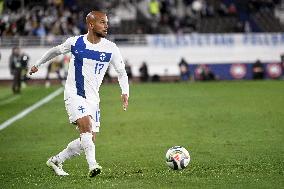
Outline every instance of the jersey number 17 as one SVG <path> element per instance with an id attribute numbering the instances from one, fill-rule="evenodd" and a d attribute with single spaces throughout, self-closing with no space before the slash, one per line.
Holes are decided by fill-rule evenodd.
<path id="1" fill-rule="evenodd" d="M 100 63 L 96 63 L 95 70 L 95 74 L 100 74 L 100 73 L 104 66 L 104 64 Z"/>

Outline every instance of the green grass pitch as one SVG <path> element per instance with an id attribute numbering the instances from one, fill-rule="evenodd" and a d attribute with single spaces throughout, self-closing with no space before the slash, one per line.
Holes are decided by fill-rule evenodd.
<path id="1" fill-rule="evenodd" d="M 233 82 L 151 84 L 132 84 L 129 108 L 125 113 L 122 109 L 120 99 L 120 90 L 118 85 L 104 85 L 101 89 L 101 129 L 96 141 L 96 154 L 98 162 L 103 166 L 103 174 L 91 179 L 87 177 L 88 169 L 84 154 L 65 162 L 64 167 L 70 176 L 61 178 L 56 176 L 45 164 L 46 160 L 63 149 L 72 140 L 79 136 L 73 125 L 69 125 L 63 101 L 63 94 L 58 96 L 50 102 L 0 132 L 0 188 L 170 188 L 284 188 L 284 81 L 237 81 Z M 58 86 L 47 89 L 39 86 L 29 86 L 16 98 L 11 96 L 10 87 L 0 87 L 0 123 L 1 123 L 55 90 Z M 183 171 L 175 171 L 168 168 L 165 163 L 165 154 L 167 149 L 178 144 L 189 150 L 192 158 L 190 165 Z"/>

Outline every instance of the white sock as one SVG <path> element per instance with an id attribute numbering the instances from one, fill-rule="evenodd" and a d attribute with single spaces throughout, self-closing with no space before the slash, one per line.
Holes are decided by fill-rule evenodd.
<path id="1" fill-rule="evenodd" d="M 83 150 L 83 148 L 81 144 L 80 138 L 78 138 L 69 143 L 65 149 L 55 156 L 56 160 L 58 163 L 62 163 L 66 160 L 70 158 L 75 156 L 80 155 L 80 154 Z"/>
<path id="2" fill-rule="evenodd" d="M 92 136 L 94 136 L 90 133 L 82 133 L 81 135 L 80 133 L 81 139 L 81 144 L 84 150 L 86 157 L 87 163 L 88 161 L 89 169 L 90 169 L 94 167 L 96 163 L 95 154 L 95 145 L 92 140 Z"/>

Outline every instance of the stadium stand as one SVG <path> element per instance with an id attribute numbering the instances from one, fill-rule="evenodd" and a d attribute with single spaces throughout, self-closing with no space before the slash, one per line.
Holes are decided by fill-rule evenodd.
<path id="1" fill-rule="evenodd" d="M 0 50 L 2 54 L 2 61 L 0 75 L 5 78 L 9 78 L 8 74 L 1 74 L 6 66 L 9 52 L 12 47 L 19 46 L 30 52 L 35 46 L 39 52 L 31 56 L 30 64 L 34 62 L 43 51 L 52 46 L 60 44 L 70 36 L 87 33 L 84 22 L 85 14 L 94 9 L 103 10 L 108 14 L 109 22 L 108 38 L 121 46 L 126 46 L 122 49 L 134 68 L 134 76 L 139 75 L 135 71 L 142 61 L 149 61 L 149 56 L 153 56 L 152 61 L 149 65 L 151 75 L 157 74 L 162 75 L 173 75 L 178 73 L 177 63 L 182 55 L 192 64 L 209 63 L 253 63 L 257 57 L 268 63 L 277 62 L 280 56 L 278 56 L 280 47 L 283 41 L 284 22 L 284 3 L 280 0 L 162 0 L 111 0 L 105 1 L 95 0 L 91 1 L 87 0 L 0 0 Z M 172 43 L 182 49 L 174 56 L 168 57 L 172 52 L 164 56 L 158 53 L 171 49 L 168 44 Z M 221 44 L 224 55 L 209 59 L 212 55 L 211 50 Z M 240 45 L 258 45 L 252 54 L 242 50 Z M 162 44 L 168 48 L 153 54 L 149 49 L 156 49 L 156 43 Z M 172 38 L 183 34 L 185 39 L 180 44 Z M 201 44 L 208 42 L 216 45 L 209 50 Z M 227 52 L 226 45 L 234 46 L 235 51 Z M 261 44 L 265 43 L 269 51 L 262 52 Z M 195 51 L 194 47 L 200 48 L 196 54 L 187 54 Z M 270 44 L 277 45 L 277 50 L 270 48 Z M 141 52 L 145 53 L 148 59 L 143 59 Z M 202 56 L 200 52 L 207 53 L 208 56 Z M 161 57 L 158 61 L 154 56 Z M 167 34 L 166 38 L 159 37 Z M 143 45 L 145 49 L 138 49 Z M 245 57 L 241 58 L 241 52 Z"/>
<path id="2" fill-rule="evenodd" d="M 57 0 L 51 0 L 47 1 L 39 0 L 34 1 L 28 0 L 2 0 L 2 4 L 0 20 L 0 36 L 33 36 L 68 35 L 77 35 L 86 31 L 82 18 L 91 9 L 96 8 L 102 10 L 106 10 L 111 18 L 110 23 L 112 27 L 109 34 L 127 34 L 164 33 L 189 33 L 193 32 L 212 33 L 245 32 L 251 31 L 256 32 L 279 32 L 283 31 L 283 25 L 276 16 L 275 9 L 281 7 L 281 0 L 213 0 L 185 0 L 181 1 L 163 0 L 153 0 L 149 1 L 145 0 L 102 1 L 87 1 L 83 0 L 79 1 L 73 0 L 69 1 Z M 151 2 L 158 1 L 158 9 L 154 16 L 150 11 Z"/>

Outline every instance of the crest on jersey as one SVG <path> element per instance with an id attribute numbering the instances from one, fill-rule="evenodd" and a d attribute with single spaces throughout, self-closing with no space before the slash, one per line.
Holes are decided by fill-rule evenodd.
<path id="1" fill-rule="evenodd" d="M 100 60 L 103 61 L 104 61 L 105 57 L 106 59 L 106 54 L 104 53 L 100 53 Z"/>

